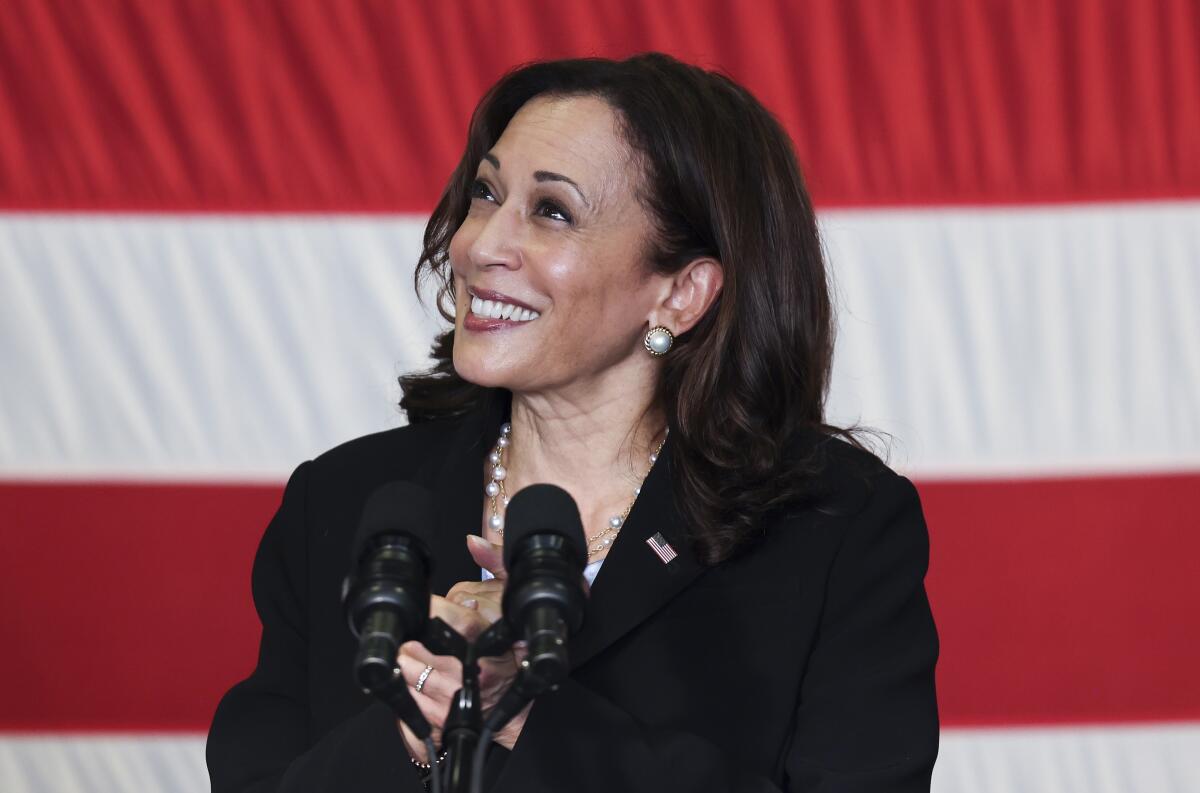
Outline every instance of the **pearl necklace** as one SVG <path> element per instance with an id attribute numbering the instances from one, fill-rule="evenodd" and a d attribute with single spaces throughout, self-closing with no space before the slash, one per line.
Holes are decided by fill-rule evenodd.
<path id="1" fill-rule="evenodd" d="M 499 513 L 499 505 L 501 501 L 506 508 L 509 503 L 504 484 L 508 474 L 504 464 L 505 453 L 511 446 L 511 423 L 503 423 L 496 446 L 489 455 L 489 462 L 492 467 L 491 478 L 484 490 L 490 500 L 491 514 L 488 520 L 488 526 L 502 536 L 504 532 L 504 519 Z M 662 450 L 670 430 L 667 430 L 653 453 L 649 455 L 649 466 L 632 492 L 634 497 L 621 514 L 610 517 L 605 528 L 591 539 L 586 555 L 589 560 L 595 555 L 609 548 L 624 524 L 641 490 L 641 486 Z"/>

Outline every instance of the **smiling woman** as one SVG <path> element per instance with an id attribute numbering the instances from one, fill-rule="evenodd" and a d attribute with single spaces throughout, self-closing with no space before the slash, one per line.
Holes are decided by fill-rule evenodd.
<path id="1" fill-rule="evenodd" d="M 464 154 L 428 224 L 417 276 L 439 279 L 439 309 L 453 326 L 435 341 L 433 370 L 401 378 L 410 426 L 350 442 L 297 469 L 256 558 L 254 594 L 264 628 L 258 668 L 222 700 L 209 738 L 213 790 L 419 790 L 438 759 L 386 710 L 354 689 L 347 671 L 355 650 L 337 606 L 351 528 L 376 485 L 397 478 L 423 483 L 438 496 L 431 613 L 472 637 L 500 618 L 506 575 L 500 556 L 508 496 L 533 483 L 550 482 L 572 493 L 583 519 L 591 593 L 582 630 L 570 640 L 571 675 L 496 733 L 484 777 L 487 789 L 521 791 L 926 791 L 937 750 L 937 715 L 933 679 L 937 640 L 923 585 L 929 543 L 915 489 L 823 416 L 833 349 L 833 318 L 816 221 L 789 140 L 778 123 L 746 90 L 722 76 L 652 53 L 620 62 L 596 59 L 535 63 L 508 74 L 483 98 L 472 119 Z M 398 652 L 398 667 L 438 741 L 462 672 L 458 662 L 410 641 Z M 518 645 L 481 665 L 484 710 L 494 706 L 516 676 L 525 649 Z"/>
<path id="2" fill-rule="evenodd" d="M 472 185 L 469 209 L 448 247 L 456 301 L 453 367 L 459 377 L 481 386 L 533 394 L 551 391 L 565 398 L 576 392 L 624 392 L 630 405 L 647 405 L 652 398 L 657 362 L 638 352 L 639 338 L 652 326 L 669 321 L 680 333 L 689 329 L 718 296 L 722 271 L 712 258 L 696 259 L 677 291 L 677 276 L 655 274 L 647 265 L 654 231 L 651 216 L 638 199 L 639 171 L 620 135 L 617 114 L 605 101 L 592 97 L 535 98 L 522 107 L 481 162 Z M 539 314 L 537 322 L 521 323 L 492 319 L 506 304 Z M 485 298 L 486 317 L 467 310 L 471 297 Z"/>

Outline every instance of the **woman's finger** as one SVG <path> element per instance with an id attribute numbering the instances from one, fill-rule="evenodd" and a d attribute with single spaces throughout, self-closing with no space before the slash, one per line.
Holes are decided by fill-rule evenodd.
<path id="1" fill-rule="evenodd" d="M 444 663 L 448 656 L 439 656 L 428 650 L 420 641 L 412 640 L 401 645 L 399 655 L 402 656 L 410 656 L 423 664 L 438 666 Z"/>
<path id="2" fill-rule="evenodd" d="M 445 597 L 458 602 L 459 597 L 485 597 L 493 599 L 500 599 L 503 595 L 506 580 L 493 578 L 486 581 L 461 581 L 452 586 Z"/>
<path id="3" fill-rule="evenodd" d="M 500 619 L 502 612 L 501 606 L 505 582 L 501 579 L 492 579 L 487 581 L 466 581 L 455 584 L 446 595 L 446 600 L 478 612 L 486 623 L 490 624 Z"/>
<path id="4" fill-rule="evenodd" d="M 427 666 L 432 666 L 439 677 L 448 686 L 453 686 L 450 690 L 451 694 L 461 686 L 462 668 L 461 661 L 454 657 L 434 654 L 418 641 L 410 641 L 402 645 L 398 657 L 398 661 L 410 687 L 415 686 L 420 673 Z M 417 674 L 410 679 L 408 672 L 415 669 Z"/>
<path id="5" fill-rule="evenodd" d="M 420 682 L 420 676 L 430 666 L 421 663 L 410 656 L 401 656 L 399 660 L 403 676 L 410 689 L 413 700 L 431 728 L 432 737 L 436 746 L 440 744 L 445 720 L 450 708 L 451 696 L 443 693 L 444 680 L 436 680 L 438 669 L 431 670 L 419 692 L 415 690 L 415 685 Z M 414 756 L 425 763 L 425 752 L 421 743 L 406 725 L 402 725 L 406 742 Z"/>
<path id="6" fill-rule="evenodd" d="M 479 593 L 488 596 L 498 597 L 502 594 L 506 585 L 503 579 L 492 578 L 487 580 L 471 580 L 461 581 L 453 585 L 449 592 L 465 591 L 473 593 Z"/>
<path id="7" fill-rule="evenodd" d="M 466 593 L 460 593 L 458 597 L 452 599 L 452 602 L 457 603 L 465 608 L 477 610 L 478 604 L 478 600 L 474 597 L 470 596 Z"/>
<path id="8" fill-rule="evenodd" d="M 502 615 L 502 605 L 499 597 L 491 597 L 481 594 L 475 594 L 460 592 L 453 596 L 447 596 L 451 601 L 478 613 L 480 619 L 485 626 L 489 626 L 500 619 Z"/>
<path id="9" fill-rule="evenodd" d="M 481 536 L 472 534 L 467 536 L 467 546 L 472 557 L 480 567 L 489 571 L 498 579 L 507 579 L 507 574 L 503 562 L 502 546 L 490 542 Z"/>
<path id="10" fill-rule="evenodd" d="M 466 593 L 458 593 L 454 596 L 447 596 L 449 601 L 464 608 L 478 613 L 483 623 L 489 626 L 500 618 L 502 612 L 501 601 Z"/>
<path id="11" fill-rule="evenodd" d="M 473 608 L 468 608 L 439 596 L 432 596 L 431 601 L 431 617 L 440 618 L 452 628 L 469 640 L 473 639 L 492 623 L 487 620 Z"/>
<path id="12" fill-rule="evenodd" d="M 430 725 L 435 745 L 440 745 L 442 735 L 444 731 L 444 724 L 449 711 L 449 703 L 440 703 L 430 698 L 414 694 L 414 698 L 422 714 Z"/>
<path id="13" fill-rule="evenodd" d="M 447 704 L 461 685 L 461 668 L 454 670 L 428 663 L 401 652 L 399 663 L 405 681 L 417 700 L 423 698 Z M 424 673 L 429 668 L 429 674 Z M 424 675 L 424 681 L 420 680 Z"/>

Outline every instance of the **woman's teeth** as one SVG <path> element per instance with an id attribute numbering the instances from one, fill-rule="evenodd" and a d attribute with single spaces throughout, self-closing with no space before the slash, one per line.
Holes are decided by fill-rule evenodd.
<path id="1" fill-rule="evenodd" d="M 502 302 L 482 299 L 476 296 L 472 296 L 470 306 L 471 313 L 482 318 L 499 319 L 521 322 L 530 321 L 541 316 L 538 312 Z"/>

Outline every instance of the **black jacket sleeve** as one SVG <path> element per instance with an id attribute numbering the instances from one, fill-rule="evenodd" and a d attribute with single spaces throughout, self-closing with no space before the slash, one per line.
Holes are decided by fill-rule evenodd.
<path id="1" fill-rule="evenodd" d="M 829 574 L 824 613 L 816 645 L 804 672 L 793 734 L 786 740 L 776 780 L 746 774 L 718 748 L 694 733 L 648 727 L 605 698 L 572 680 L 537 700 L 501 776 L 499 791 L 635 791 L 676 792 L 721 791 L 815 793 L 927 793 L 939 741 L 934 680 L 937 638 L 923 584 L 928 558 L 928 537 L 916 491 L 908 480 L 890 473 L 883 477 L 865 508 L 848 522 Z"/>
<path id="2" fill-rule="evenodd" d="M 817 646 L 810 657 L 801 692 L 795 734 L 784 761 L 790 790 L 818 793 L 866 793 L 870 791 L 927 792 L 938 747 L 938 722 L 934 674 L 939 644 L 923 582 L 929 558 L 928 534 L 916 489 L 906 478 L 887 474 L 864 511 L 848 529 L 832 566 Z"/>
<path id="3" fill-rule="evenodd" d="M 308 643 L 306 507 L 307 481 L 311 463 L 302 464 L 290 478 L 280 507 L 267 528 L 255 558 L 252 579 L 254 602 L 263 628 L 258 663 L 250 677 L 233 687 L 219 703 L 209 735 L 206 753 L 213 793 L 298 793 L 337 790 L 397 793 L 421 793 L 423 789 L 410 762 L 393 715 L 384 705 L 371 706 L 313 742 L 309 733 L 308 686 Z"/>

